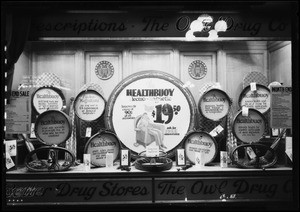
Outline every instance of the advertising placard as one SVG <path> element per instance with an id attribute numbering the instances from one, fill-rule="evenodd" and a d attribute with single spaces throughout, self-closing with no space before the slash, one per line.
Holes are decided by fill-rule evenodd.
<path id="1" fill-rule="evenodd" d="M 106 123 L 109 128 L 114 130 L 122 143 L 136 154 L 146 150 L 146 147 L 150 145 L 157 145 L 161 151 L 169 152 L 175 148 L 182 140 L 186 134 L 193 126 L 195 114 L 195 103 L 189 91 L 182 87 L 183 84 L 173 76 L 160 72 L 140 72 L 127 78 L 116 87 L 108 102 L 108 109 L 106 115 Z"/>
<path id="2" fill-rule="evenodd" d="M 200 98 L 198 106 L 200 111 L 203 116 L 210 120 L 214 121 L 218 121 L 227 115 L 229 111 L 230 107 L 230 99 L 227 94 L 223 91 L 218 89 L 210 89 L 209 91 L 205 92 L 201 98 Z"/>
<path id="3" fill-rule="evenodd" d="M 21 133 L 29 134 L 30 132 L 30 114 L 31 110 L 30 105 L 30 91 L 28 90 L 18 90 L 16 91 L 12 91 L 11 94 L 10 103 L 6 105 L 5 106 L 5 121 L 6 133 L 16 134 Z"/>
<path id="4" fill-rule="evenodd" d="M 105 108 L 105 101 L 101 95 L 97 92 L 93 90 L 86 90 L 78 94 L 75 100 L 74 105 L 75 114 L 82 120 L 85 121 L 92 121 L 96 120 L 101 117 L 101 116 L 104 112 Z"/>
<path id="5" fill-rule="evenodd" d="M 243 107 L 244 106 L 248 108 L 252 108 L 255 109 L 264 114 L 265 113 L 269 111 L 270 107 L 270 90 L 266 87 L 262 85 L 256 84 L 256 90 L 251 90 L 251 86 L 250 85 L 244 88 L 239 97 L 239 103 L 240 107 Z"/>
<path id="6" fill-rule="evenodd" d="M 272 129 L 273 128 L 292 128 L 292 87 L 271 87 L 271 120 L 270 120 Z"/>
<path id="7" fill-rule="evenodd" d="M 252 109 L 248 109 L 248 113 L 247 116 L 243 115 L 243 111 L 239 111 L 235 117 L 233 123 L 233 133 L 236 138 L 241 141 L 247 143 L 257 142 L 261 139 L 265 132 L 266 126 L 266 120 L 263 114 L 258 111 L 259 110 Z"/>
<path id="8" fill-rule="evenodd" d="M 217 146 L 216 142 L 213 137 L 209 134 L 205 132 L 191 132 L 186 138 L 184 142 L 184 148 L 186 153 L 187 159 L 193 163 L 193 164 L 197 164 L 196 157 L 195 153 L 200 153 L 204 156 L 202 156 L 203 160 L 201 162 L 202 164 L 206 164 L 212 162 L 216 156 L 217 152 Z"/>
<path id="9" fill-rule="evenodd" d="M 39 140 L 40 141 L 48 145 L 58 144 L 63 142 L 65 141 L 70 137 L 71 133 L 71 124 L 70 120 L 66 114 L 60 111 L 53 110 L 49 110 L 39 115 L 35 124 L 35 134 Z"/>
<path id="10" fill-rule="evenodd" d="M 48 110 L 62 110 L 64 105 L 65 98 L 60 89 L 53 87 L 42 87 L 38 89 L 37 89 L 33 95 L 32 98 L 32 105 L 35 110 L 38 114 L 40 114 Z"/>
<path id="11" fill-rule="evenodd" d="M 90 138 L 86 144 L 85 148 L 84 150 L 86 154 L 90 154 L 91 156 L 91 164 L 94 166 L 106 166 L 107 164 L 108 156 L 110 159 L 111 166 L 113 162 L 117 159 L 119 155 L 120 147 L 119 142 L 114 134 L 103 131 L 101 131 Z"/>

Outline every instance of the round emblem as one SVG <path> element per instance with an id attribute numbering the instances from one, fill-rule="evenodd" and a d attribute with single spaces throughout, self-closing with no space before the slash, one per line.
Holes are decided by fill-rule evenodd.
<path id="1" fill-rule="evenodd" d="M 99 79 L 106 80 L 112 77 L 114 73 L 114 68 L 112 64 L 110 62 L 106 61 L 101 61 L 96 65 L 95 69 L 95 73 Z"/>
<path id="2" fill-rule="evenodd" d="M 204 78 L 207 72 L 207 68 L 204 62 L 203 62 L 199 60 L 196 60 L 194 61 L 189 65 L 188 70 L 191 77 L 197 80 Z"/>

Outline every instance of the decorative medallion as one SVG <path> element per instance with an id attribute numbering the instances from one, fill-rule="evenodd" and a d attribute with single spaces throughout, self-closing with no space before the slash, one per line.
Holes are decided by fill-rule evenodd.
<path id="1" fill-rule="evenodd" d="M 204 78 L 207 72 L 207 67 L 205 63 L 200 60 L 196 60 L 194 61 L 189 65 L 188 70 L 189 73 L 191 77 L 197 80 Z"/>
<path id="2" fill-rule="evenodd" d="M 96 65 L 95 69 L 95 73 L 99 79 L 105 80 L 109 79 L 113 76 L 114 72 L 114 68 L 112 64 L 108 61 L 101 61 Z"/>

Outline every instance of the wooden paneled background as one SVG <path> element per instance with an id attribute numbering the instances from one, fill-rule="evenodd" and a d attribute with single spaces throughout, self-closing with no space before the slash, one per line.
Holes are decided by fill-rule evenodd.
<path id="1" fill-rule="evenodd" d="M 65 41 L 53 42 L 36 42 L 28 44 L 16 65 L 13 86 L 15 90 L 22 82 L 22 76 L 34 76 L 36 77 L 45 72 L 55 73 L 64 83 L 65 89 L 62 91 L 65 93 L 68 103 L 71 97 L 75 97 L 83 85 L 93 82 L 98 84 L 103 88 L 105 100 L 108 99 L 114 87 L 126 77 L 137 72 L 147 70 L 155 70 L 167 72 L 180 79 L 183 83 L 187 84 L 194 97 L 197 104 L 200 97 L 199 91 L 205 84 L 213 82 L 219 82 L 223 90 L 227 92 L 234 102 L 233 108 L 235 112 L 239 109 L 237 103 L 238 97 L 242 89 L 242 81 L 246 74 L 253 71 L 260 72 L 268 78 L 269 82 L 276 81 L 282 82 L 286 85 L 291 85 L 291 42 L 246 41 L 214 42 L 188 43 L 143 43 L 139 42 L 133 43 L 128 43 L 78 42 L 69 42 Z M 109 79 L 105 80 L 99 79 L 95 73 L 96 66 L 100 61 L 110 61 L 114 68 L 114 75 Z M 196 60 L 200 60 L 205 63 L 207 69 L 207 73 L 204 78 L 198 80 L 194 79 L 189 75 L 188 70 L 189 65 Z"/>

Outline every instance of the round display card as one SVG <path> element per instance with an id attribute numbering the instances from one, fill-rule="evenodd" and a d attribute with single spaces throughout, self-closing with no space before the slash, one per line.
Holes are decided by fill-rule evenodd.
<path id="1" fill-rule="evenodd" d="M 86 121 L 92 121 L 96 120 L 101 117 L 101 116 L 104 112 L 105 108 L 105 101 L 101 95 L 97 92 L 93 90 L 87 90 L 80 92 L 77 96 L 74 103 L 74 109 L 76 114 L 81 120 Z"/>
<path id="2" fill-rule="evenodd" d="M 188 131 L 193 130 L 195 113 L 195 103 L 190 91 L 183 87 L 183 83 L 173 76 L 163 72 L 153 71 L 143 71 L 132 75 L 122 81 L 114 90 L 108 101 L 108 105 L 105 117 L 107 128 L 113 130 L 117 135 L 120 140 L 128 149 L 132 150 L 133 156 L 145 150 L 147 146 L 158 145 L 160 150 L 167 153 L 167 157 L 174 154 L 174 149 L 182 140 Z"/>
<path id="3" fill-rule="evenodd" d="M 85 154 L 90 154 L 91 156 L 91 164 L 98 167 L 107 165 L 106 164 L 106 154 L 108 153 L 112 153 L 113 155 L 113 161 L 115 161 L 118 157 L 120 149 L 120 146 L 118 138 L 112 133 L 105 131 L 101 131 L 90 138 L 86 144 L 84 150 Z"/>
<path id="4" fill-rule="evenodd" d="M 204 93 L 200 99 L 198 105 L 200 113 L 205 117 L 210 120 L 214 121 L 218 121 L 227 115 L 229 111 L 230 107 L 230 99 L 227 94 L 223 91 L 219 89 L 210 89 L 210 90 Z"/>
<path id="5" fill-rule="evenodd" d="M 236 138 L 241 141 L 247 143 L 257 142 L 261 139 L 265 132 L 266 128 L 266 120 L 263 114 L 257 110 L 253 109 L 249 109 L 248 114 L 248 116 L 243 116 L 242 111 L 238 112 L 238 113 L 235 117 L 233 123 L 233 133 Z"/>
<path id="6" fill-rule="evenodd" d="M 53 110 L 49 110 L 39 115 L 36 121 L 35 126 L 35 133 L 38 139 L 42 142 L 48 145 L 56 145 L 61 143 L 65 141 L 70 137 L 71 133 L 71 123 L 67 115 L 61 111 Z"/>
<path id="7" fill-rule="evenodd" d="M 185 140 L 184 143 L 184 147 L 186 154 L 188 160 L 194 164 L 195 164 L 195 152 L 202 152 L 204 155 L 204 164 L 206 164 L 212 162 L 215 158 L 217 154 L 217 145 L 215 140 L 211 135 L 206 132 L 192 132 L 187 135 Z"/>
<path id="8" fill-rule="evenodd" d="M 42 87 L 38 89 L 37 89 L 33 95 L 32 99 L 32 103 L 33 107 L 38 114 L 40 114 L 48 110 L 62 110 L 63 108 L 65 99 L 60 89 L 53 87 Z"/>
<path id="9" fill-rule="evenodd" d="M 252 91 L 251 90 L 250 85 L 244 88 L 239 97 L 239 106 L 242 107 L 244 106 L 250 108 L 255 109 L 264 114 L 265 113 L 270 109 L 270 91 L 267 87 L 262 85 L 256 84 L 256 90 Z"/>

